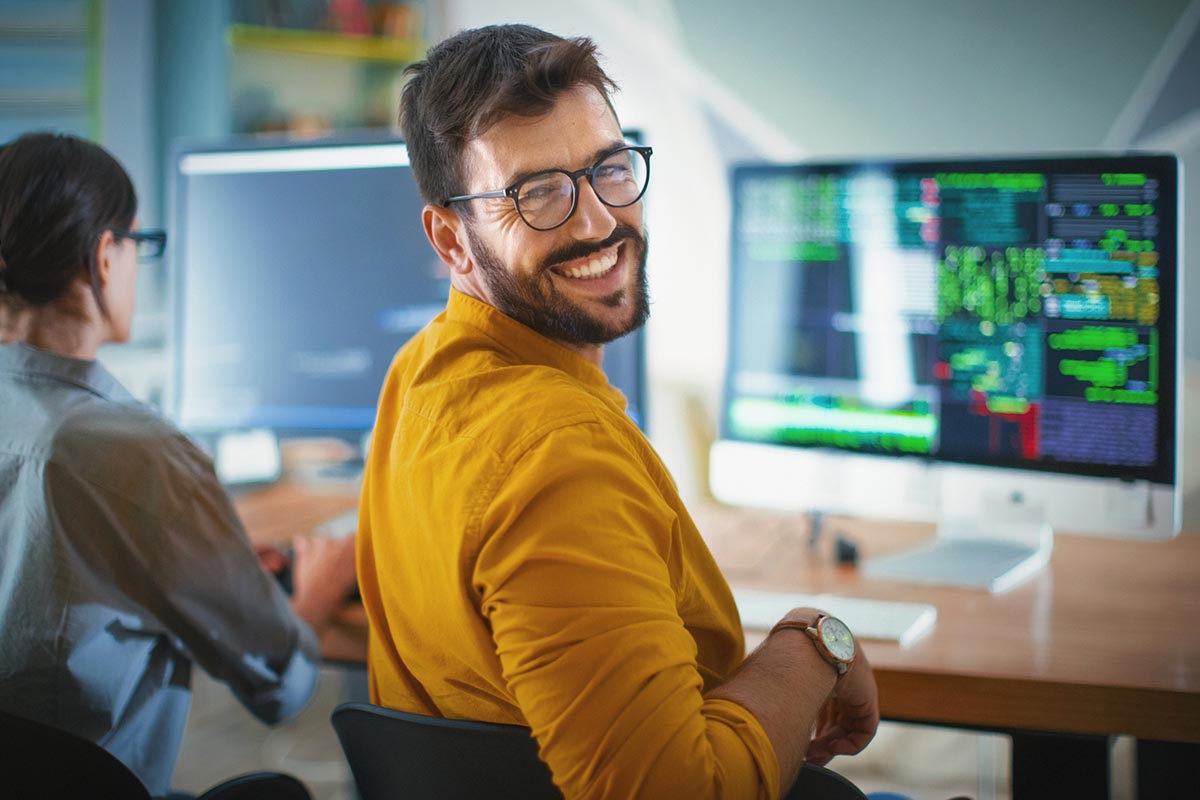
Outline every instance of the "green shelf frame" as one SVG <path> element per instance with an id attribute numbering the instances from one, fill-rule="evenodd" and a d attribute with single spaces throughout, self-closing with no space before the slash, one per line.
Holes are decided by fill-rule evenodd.
<path id="1" fill-rule="evenodd" d="M 250 49 L 328 57 L 401 64 L 412 62 L 422 57 L 428 45 L 423 39 L 368 36 L 354 36 L 329 32 L 277 28 L 235 23 L 228 28 L 229 42 L 233 48 Z"/>

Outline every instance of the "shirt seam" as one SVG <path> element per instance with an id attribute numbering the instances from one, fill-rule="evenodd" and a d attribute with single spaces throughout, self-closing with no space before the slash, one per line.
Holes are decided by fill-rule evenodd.
<path id="1" fill-rule="evenodd" d="M 16 458 L 30 461 L 39 462 L 45 466 L 52 466 L 63 471 L 65 475 L 95 488 L 102 490 L 126 501 L 140 513 L 160 523 L 174 522 L 183 511 L 169 517 L 158 514 L 116 487 L 82 473 L 76 468 L 57 457 L 52 453 L 40 453 L 36 451 L 23 451 L 8 443 L 0 442 L 0 451 Z M 180 434 L 170 434 L 172 439 Z"/>
<path id="2" fill-rule="evenodd" d="M 98 397 L 107 401 L 120 404 L 124 402 L 122 398 L 113 397 L 113 394 L 97 386 L 86 379 L 66 376 L 40 369 L 22 369 L 11 367 L 0 367 L 0 374 L 15 376 L 28 379 L 37 379 L 43 382 L 64 384 L 75 388 L 82 389 Z"/>

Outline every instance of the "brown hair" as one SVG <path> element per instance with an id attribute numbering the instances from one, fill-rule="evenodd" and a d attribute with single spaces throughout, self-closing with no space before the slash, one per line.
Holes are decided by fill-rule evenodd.
<path id="1" fill-rule="evenodd" d="M 100 309 L 105 311 L 97 272 L 96 245 L 104 230 L 128 230 L 136 216 L 137 198 L 129 177 L 117 160 L 99 145 L 74 136 L 44 132 L 26 134 L 0 148 L 0 299 L 38 306 L 57 300 L 80 275 L 87 276 Z"/>
<path id="2" fill-rule="evenodd" d="M 441 205 L 448 197 L 466 192 L 466 179 L 461 157 L 466 145 L 508 115 L 533 117 L 548 113 L 561 93 L 577 86 L 589 86 L 599 91 L 612 108 L 608 91 L 618 88 L 597 63 L 595 44 L 588 38 L 567 39 L 527 25 L 495 25 L 461 32 L 430 49 L 425 59 L 406 68 L 410 78 L 401 97 L 400 121 L 417 185 L 426 203 Z M 469 215 L 470 204 L 459 204 L 459 214 Z"/>

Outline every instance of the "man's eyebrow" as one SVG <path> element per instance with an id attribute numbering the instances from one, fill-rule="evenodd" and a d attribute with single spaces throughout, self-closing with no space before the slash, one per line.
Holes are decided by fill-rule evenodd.
<path id="1" fill-rule="evenodd" d="M 510 174 L 505 182 L 505 186 L 511 186 L 523 178 L 543 172 L 554 170 L 561 170 L 574 171 L 568 166 L 560 165 L 556 166 L 548 166 L 536 169 L 518 171 Z M 614 139 L 595 150 L 589 157 L 585 166 L 592 166 L 603 156 L 619 148 L 628 146 L 628 142 L 623 139 Z"/>

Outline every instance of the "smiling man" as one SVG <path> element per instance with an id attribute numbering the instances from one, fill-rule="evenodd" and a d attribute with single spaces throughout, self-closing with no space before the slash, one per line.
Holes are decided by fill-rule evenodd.
<path id="1" fill-rule="evenodd" d="M 422 213 L 427 237 L 453 277 L 447 309 L 398 353 L 382 391 L 360 506 L 359 584 L 371 625 L 368 678 L 374 703 L 423 714 L 530 726 L 557 785 L 567 798 L 773 798 L 787 792 L 803 763 L 861 750 L 876 730 L 878 712 L 873 673 L 844 626 L 812 609 L 794 609 L 749 659 L 732 596 L 656 453 L 625 413 L 625 400 L 599 369 L 604 345 L 644 324 L 648 313 L 642 198 L 648 186 L 651 148 L 627 145 L 607 93 L 615 87 L 599 66 L 589 39 L 567 40 L 527 26 L 498 26 L 463 32 L 432 49 L 403 92 L 401 117 L 414 173 L 427 203 Z"/>

